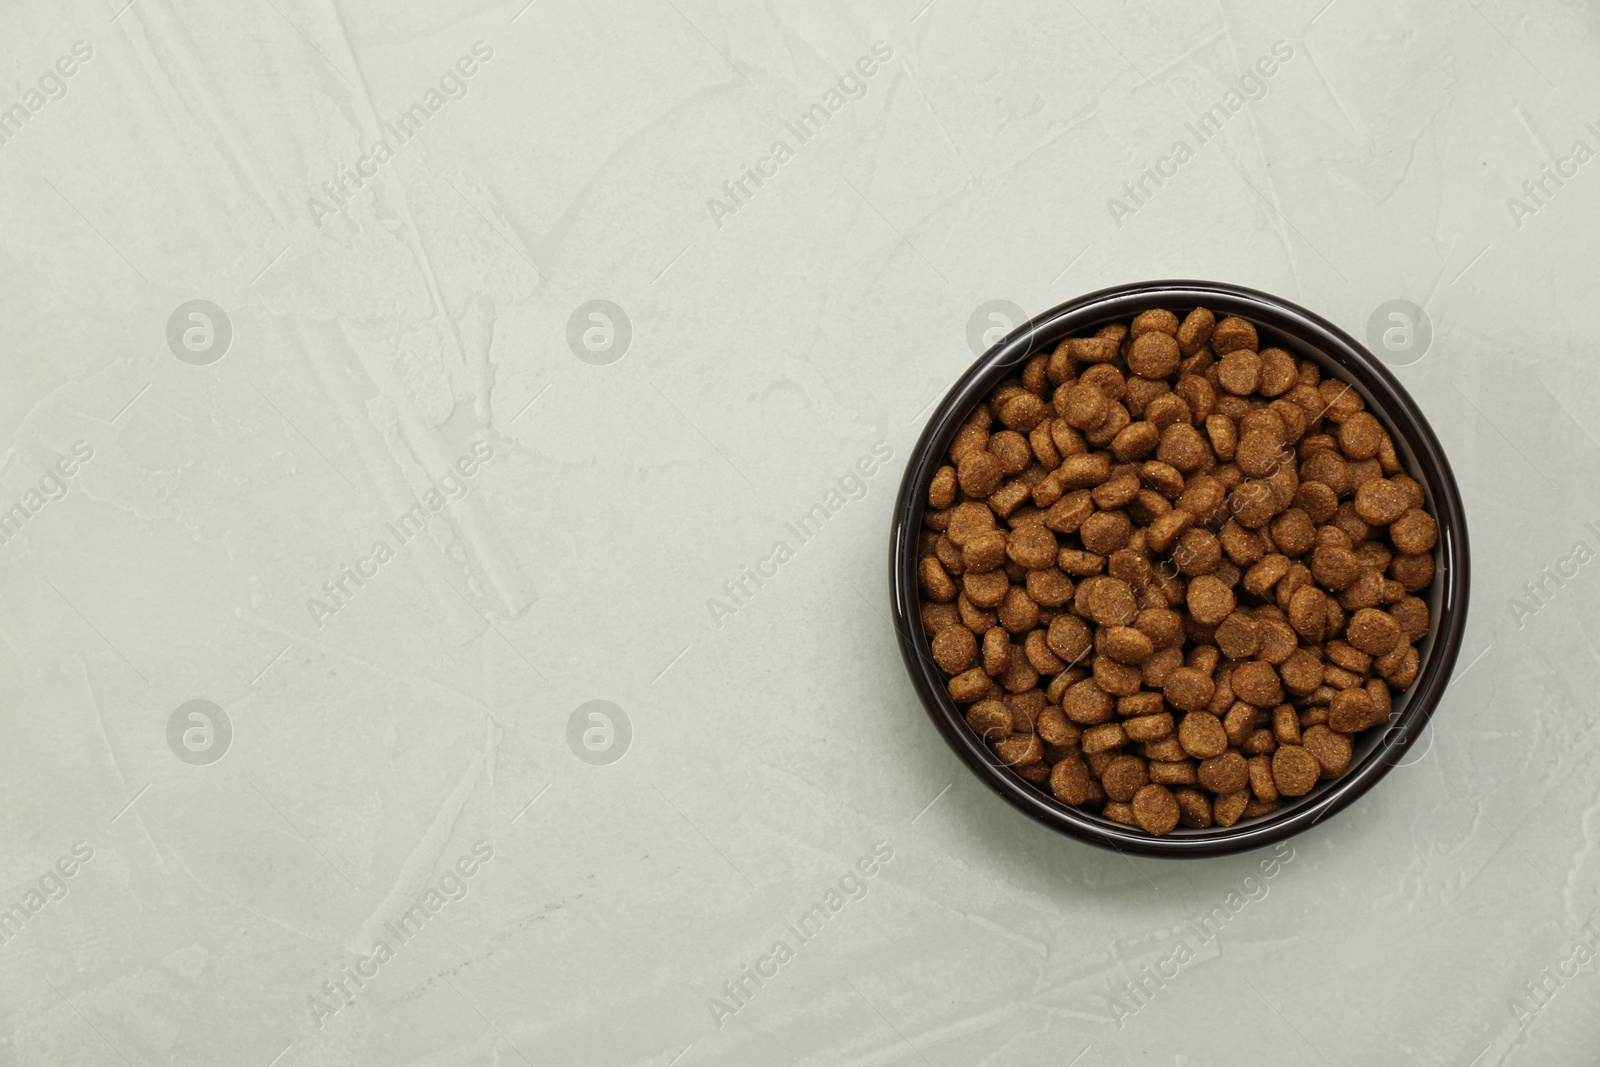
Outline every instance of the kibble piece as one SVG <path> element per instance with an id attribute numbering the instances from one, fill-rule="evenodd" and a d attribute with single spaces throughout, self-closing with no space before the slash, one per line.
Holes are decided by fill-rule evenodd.
<path id="1" fill-rule="evenodd" d="M 1097 785 L 1091 777 L 1087 764 L 1078 756 L 1069 756 L 1059 761 L 1051 768 L 1050 787 L 1055 796 L 1065 803 L 1077 806 L 1087 803 L 1096 791 L 1090 787 Z"/>
<path id="2" fill-rule="evenodd" d="M 1137 756 L 1123 755 L 1112 760 L 1101 775 L 1101 784 L 1109 798 L 1116 801 L 1130 802 L 1138 791 L 1149 783 L 1145 760 Z"/>
<path id="3" fill-rule="evenodd" d="M 1329 706 L 1328 726 L 1335 731 L 1348 734 L 1358 733 L 1380 720 L 1377 716 L 1377 711 L 1369 694 L 1363 688 L 1347 688 L 1335 694 Z"/>
<path id="4" fill-rule="evenodd" d="M 1172 791 L 1179 808 L 1179 820 L 1181 825 L 1193 828 L 1204 828 L 1212 825 L 1212 806 L 1210 797 L 1200 790 L 1189 787 L 1181 787 Z"/>
<path id="5" fill-rule="evenodd" d="M 1323 665 L 1316 655 L 1303 648 L 1298 648 L 1277 668 L 1285 687 L 1289 692 L 1298 696 L 1311 693 L 1321 683 L 1323 675 Z"/>
<path id="6" fill-rule="evenodd" d="M 928 499 L 929 506 L 938 509 L 948 508 L 954 501 L 957 488 L 957 479 L 955 469 L 947 465 L 937 470 L 930 484 Z"/>
<path id="7" fill-rule="evenodd" d="M 968 571 L 962 575 L 961 591 L 976 605 L 981 608 L 996 608 L 1003 602 L 1010 589 L 1009 578 L 1004 570 L 995 570 L 985 573 L 979 573 Z"/>
<path id="8" fill-rule="evenodd" d="M 1151 758 L 1147 766 L 1149 777 L 1152 782 L 1165 785 L 1198 785 L 1197 762 L 1193 759 L 1157 760 Z M 1174 739 L 1170 744 L 1177 745 Z"/>
<path id="9" fill-rule="evenodd" d="M 1253 352 L 1258 348 L 1257 332 L 1254 326 L 1247 320 L 1237 316 L 1230 316 L 1217 323 L 1209 339 L 1210 346 L 1217 355 L 1224 356 L 1237 350 L 1249 350 Z"/>
<path id="10" fill-rule="evenodd" d="M 987 739 L 999 740 L 1009 736 L 1012 730 L 1012 722 L 1011 713 L 1001 701 L 989 699 L 978 701 L 969 708 L 966 717 L 967 724 L 977 733 Z"/>
<path id="11" fill-rule="evenodd" d="M 1432 581 L 1434 570 L 1433 557 L 1428 553 L 1413 555 L 1397 555 L 1389 567 L 1389 575 L 1402 586 L 1406 593 L 1414 593 L 1423 589 Z"/>
<path id="12" fill-rule="evenodd" d="M 1205 308 L 1196 308 L 1185 316 L 1176 334 L 1182 356 L 1187 357 L 1195 355 L 1210 339 L 1215 326 L 1215 319 L 1213 314 Z"/>
<path id="13" fill-rule="evenodd" d="M 1008 428 L 1026 433 L 1035 428 L 1048 414 L 1045 404 L 1036 396 L 1027 392 L 1022 392 L 1005 401 L 1000 410 L 1000 419 Z"/>
<path id="14" fill-rule="evenodd" d="M 1319 765 L 1321 779 L 1331 779 L 1345 772 L 1352 757 L 1352 742 L 1348 736 L 1332 731 L 1328 726 L 1318 724 L 1307 727 L 1304 734 L 1303 746 L 1316 760 Z"/>
<path id="15" fill-rule="evenodd" d="M 977 653 L 977 643 L 973 634 L 962 625 L 954 624 L 945 626 L 932 640 L 932 655 L 937 665 L 947 674 L 959 674 L 971 664 Z"/>
<path id="16" fill-rule="evenodd" d="M 1135 337 L 1127 357 L 1128 367 L 1133 373 L 1149 379 L 1166 378 L 1177 370 L 1181 357 L 1179 343 L 1171 334 L 1160 332 L 1147 332 Z"/>
<path id="17" fill-rule="evenodd" d="M 1189 583 L 1187 594 L 1187 604 L 1191 617 L 1202 625 L 1213 626 L 1221 623 L 1237 607 L 1233 590 L 1213 575 L 1200 575 Z"/>
<path id="18" fill-rule="evenodd" d="M 1280 798 L 1273 775 L 1270 756 L 1264 754 L 1252 756 L 1248 762 L 1248 781 L 1251 792 L 1259 800 L 1273 802 Z"/>
<path id="19" fill-rule="evenodd" d="M 1056 561 L 1058 549 L 1055 534 L 1043 524 L 1028 523 L 1012 531 L 1007 540 L 1005 550 L 1008 557 L 1022 567 L 1029 569 L 1040 569 L 1053 566 Z"/>
<path id="20" fill-rule="evenodd" d="M 1437 524 L 1433 517 L 1414 505 L 1391 522 L 1389 533 L 1396 550 L 1402 554 L 1415 555 L 1431 551 L 1437 542 Z"/>
<path id="21" fill-rule="evenodd" d="M 1078 585 L 1074 601 L 1075 608 L 1079 614 L 1101 625 L 1130 625 L 1138 614 L 1139 604 L 1127 582 L 1106 576 L 1095 576 L 1086 579 Z"/>
<path id="22" fill-rule="evenodd" d="M 1258 621 L 1246 613 L 1236 610 L 1218 625 L 1214 636 L 1223 655 L 1231 659 L 1244 659 L 1255 654 L 1260 647 L 1262 635 L 1262 626 Z"/>
<path id="23" fill-rule="evenodd" d="M 1345 455 L 1356 460 L 1367 460 L 1376 456 L 1386 436 L 1385 432 L 1375 417 L 1366 412 L 1357 412 L 1344 420 L 1338 431 L 1339 444 Z"/>
<path id="24" fill-rule="evenodd" d="M 993 570 L 1003 564 L 1006 558 L 1007 532 L 999 530 L 989 530 L 969 537 L 960 552 L 965 571 L 981 573 Z"/>
<path id="25" fill-rule="evenodd" d="M 1377 477 L 1364 482 L 1355 491 L 1354 504 L 1357 515 L 1364 521 L 1372 525 L 1387 525 L 1397 520 L 1411 508 L 1410 496 L 1405 489 L 1382 477 Z"/>
<path id="26" fill-rule="evenodd" d="M 980 502 L 966 502 L 956 506 L 951 514 L 945 534 L 956 547 L 963 547 L 970 538 L 996 529 L 995 515 L 988 506 Z"/>
<path id="27" fill-rule="evenodd" d="M 1253 660 L 1239 664 L 1230 675 L 1230 684 L 1238 698 L 1260 708 L 1276 706 L 1284 700 L 1284 689 L 1276 669 L 1271 664 L 1261 660 Z"/>
<path id="28" fill-rule="evenodd" d="M 1351 617 L 1346 628 L 1346 638 L 1350 644 L 1362 651 L 1375 656 L 1381 656 L 1391 651 L 1405 640 L 1400 627 L 1392 616 L 1378 609 L 1368 607 L 1356 611 Z"/>
<path id="29" fill-rule="evenodd" d="M 1072 721 L 1081 725 L 1097 725 L 1107 721 L 1112 717 L 1115 699 L 1092 678 L 1087 678 L 1067 688 L 1062 697 L 1061 710 Z"/>
<path id="30" fill-rule="evenodd" d="M 962 458 L 957 468 L 958 481 L 962 491 L 973 497 L 987 497 L 998 489 L 1004 473 L 998 460 L 986 451 L 968 451 Z"/>
<path id="31" fill-rule="evenodd" d="M 1215 684 L 1209 676 L 1191 667 L 1180 667 L 1168 673 L 1163 688 L 1163 694 L 1167 702 L 1179 710 L 1194 711 L 1206 707 L 1210 701 L 1215 689 Z"/>
<path id="32" fill-rule="evenodd" d="M 921 585 L 926 596 L 937 602 L 947 602 L 953 600 L 957 593 L 957 588 L 937 558 L 931 555 L 922 558 L 920 572 Z"/>
<path id="33" fill-rule="evenodd" d="M 1001 674 L 1010 666 L 1012 645 L 1007 631 L 999 626 L 993 626 L 983 634 L 981 650 L 983 669 L 991 677 Z"/>
<path id="34" fill-rule="evenodd" d="M 1249 789 L 1242 789 L 1235 792 L 1215 797 L 1213 804 L 1213 819 L 1216 824 L 1225 827 L 1232 827 L 1244 813 L 1252 798 Z"/>
<path id="35" fill-rule="evenodd" d="M 1126 545 L 1132 530 L 1131 521 L 1123 511 L 1098 511 L 1082 524 L 1079 534 L 1085 549 L 1094 553 L 1108 556 Z"/>
<path id="36" fill-rule="evenodd" d="M 980 668 L 975 667 L 951 678 L 947 688 L 953 700 L 958 703 L 970 703 L 979 700 L 988 694 L 992 686 L 992 681 L 988 674 Z"/>
<path id="37" fill-rule="evenodd" d="M 1247 396 L 1256 392 L 1261 383 L 1261 359 L 1254 350 L 1241 349 L 1224 354 L 1218 366 L 1218 383 L 1228 392 L 1237 396 Z"/>
<path id="38" fill-rule="evenodd" d="M 1172 793 L 1162 785 L 1152 783 L 1139 788 L 1132 801 L 1133 816 L 1138 825 L 1147 832 L 1157 836 L 1166 834 L 1177 826 L 1180 813 L 1178 803 Z"/>
<path id="39" fill-rule="evenodd" d="M 1106 655 L 1119 663 L 1130 665 L 1140 664 L 1154 653 L 1154 646 L 1149 637 L 1137 629 L 1130 626 L 1110 626 L 1101 631 L 1104 636 L 1103 648 Z"/>
<path id="40" fill-rule="evenodd" d="M 1164 309 L 1150 309 L 1135 316 L 1129 328 L 1129 336 L 1136 340 L 1146 334 L 1153 332 L 1175 335 L 1179 328 L 1179 321 L 1176 315 Z"/>
<path id="41" fill-rule="evenodd" d="M 1216 716 L 1206 711 L 1190 711 L 1178 726 L 1178 742 L 1186 755 L 1202 759 L 1207 759 L 1221 754 L 1228 748 L 1228 739 L 1222 723 Z"/>
<path id="42" fill-rule="evenodd" d="M 1321 773 L 1321 766 L 1315 757 L 1306 748 L 1296 745 L 1281 745 L 1272 756 L 1272 776 L 1278 792 L 1285 796 L 1300 796 L 1309 792 L 1315 785 Z"/>
<path id="43" fill-rule="evenodd" d="M 1316 586 L 1307 584 L 1296 590 L 1290 598 L 1287 615 L 1291 626 L 1303 637 L 1312 642 L 1320 642 L 1326 636 L 1328 617 L 1328 598 L 1325 592 Z"/>
<path id="44" fill-rule="evenodd" d="M 1109 722 L 1093 726 L 1083 731 L 1080 743 L 1083 751 L 1086 756 L 1107 752 L 1128 742 L 1121 723 Z"/>
<path id="45" fill-rule="evenodd" d="M 1207 789 L 1219 794 L 1230 793 L 1247 787 L 1249 783 L 1249 766 L 1244 757 L 1237 752 L 1225 752 L 1220 755 L 1201 761 L 1198 772 L 1200 784 Z"/>

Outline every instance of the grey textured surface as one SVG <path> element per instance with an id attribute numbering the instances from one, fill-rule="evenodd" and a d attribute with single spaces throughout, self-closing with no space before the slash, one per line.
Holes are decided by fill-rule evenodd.
<path id="1" fill-rule="evenodd" d="M 957 1064 L 1591 1064 L 1600 1035 L 1600 800 L 1595 734 L 1600 377 L 1593 358 L 1600 186 L 1600 17 L 1592 4 L 1311 2 L 715 5 L 697 0 L 586 4 L 16 0 L 0 34 L 0 202 L 6 342 L 0 462 L 4 812 L 1 821 L 0 1063 L 61 1065 Z M 1424 749 L 1351 809 L 1273 853 L 1178 864 L 1101 853 L 1031 825 L 974 781 L 933 732 L 904 677 L 888 618 L 884 555 L 894 489 L 927 407 L 969 362 L 996 300 L 1032 312 L 1107 284 L 1164 276 L 1231 280 L 1288 296 L 1358 334 L 1393 299 L 1425 308 L 1432 345 L 1394 358 L 1452 457 L 1472 521 L 1474 606 L 1460 668 Z M 804 540 L 786 526 L 820 502 L 830 517 Z"/>

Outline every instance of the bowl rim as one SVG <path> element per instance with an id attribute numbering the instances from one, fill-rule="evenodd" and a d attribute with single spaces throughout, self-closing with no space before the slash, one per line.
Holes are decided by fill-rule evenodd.
<path id="1" fill-rule="evenodd" d="M 977 777 L 1022 813 L 1060 833 L 1115 851 L 1173 858 L 1215 856 L 1261 848 L 1299 833 L 1352 804 L 1394 767 L 1426 726 L 1449 685 L 1465 628 L 1470 582 L 1470 560 L 1464 507 L 1449 462 L 1427 419 L 1391 371 L 1366 348 L 1332 322 L 1281 297 L 1230 283 L 1190 280 L 1158 280 L 1112 286 L 1069 300 L 1029 319 L 979 357 L 945 394 L 929 417 L 906 466 L 894 507 L 889 556 L 889 580 L 894 622 L 903 661 L 926 712 L 947 743 Z M 959 423 L 986 392 L 1048 343 L 1091 325 L 1153 308 L 1183 309 L 1199 306 L 1238 316 L 1316 347 L 1336 361 L 1354 382 L 1378 398 L 1396 433 L 1407 443 L 1432 498 L 1439 531 L 1434 582 L 1443 582 L 1441 605 L 1433 621 L 1435 647 L 1407 694 L 1407 704 L 1359 765 L 1324 785 L 1309 801 L 1283 814 L 1175 836 L 1155 837 L 1063 803 L 1017 776 L 971 731 L 951 697 L 922 633 L 916 545 L 925 508 L 925 489 Z"/>

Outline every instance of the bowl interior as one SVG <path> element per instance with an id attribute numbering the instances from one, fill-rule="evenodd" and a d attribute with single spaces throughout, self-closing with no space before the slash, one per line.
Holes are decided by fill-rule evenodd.
<path id="1" fill-rule="evenodd" d="M 1411 750 L 1441 696 L 1460 645 L 1467 589 L 1465 525 L 1458 491 L 1439 444 L 1415 404 L 1380 362 L 1338 328 L 1305 310 L 1264 293 L 1215 283 L 1169 282 L 1124 287 L 1090 295 L 1041 315 L 1011 334 L 978 360 L 937 407 L 909 463 L 899 499 L 891 576 L 903 655 L 930 713 L 956 751 L 987 783 L 1030 816 L 1099 845 L 1161 855 L 1208 855 L 1257 847 L 1296 833 L 1349 804 Z M 1358 739 L 1347 772 L 1270 813 L 1226 828 L 1178 828 L 1158 839 L 1085 809 L 1073 808 L 1013 773 L 966 725 L 929 656 L 920 621 L 920 593 L 915 574 L 915 546 L 926 502 L 926 487 L 968 412 L 997 384 L 1040 351 L 1050 351 L 1061 340 L 1159 306 L 1182 316 L 1197 306 L 1244 317 L 1256 325 L 1262 347 L 1277 346 L 1323 367 L 1324 375 L 1349 382 L 1390 434 L 1407 473 L 1421 482 L 1441 534 L 1434 550 L 1435 580 L 1420 595 L 1430 610 L 1431 632 L 1418 644 L 1419 670 L 1412 685 L 1396 696 L 1388 726 L 1366 730 Z"/>

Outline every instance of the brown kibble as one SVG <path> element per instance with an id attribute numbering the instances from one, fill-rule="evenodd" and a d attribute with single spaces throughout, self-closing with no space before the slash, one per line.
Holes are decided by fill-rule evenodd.
<path id="1" fill-rule="evenodd" d="M 1056 561 L 1058 548 L 1054 533 L 1043 524 L 1028 523 L 1012 531 L 1007 540 L 1005 549 L 1007 557 L 1026 569 L 1040 569 L 1053 566 Z"/>
<path id="2" fill-rule="evenodd" d="M 992 680 L 988 674 L 980 668 L 972 668 L 952 678 L 948 684 L 948 690 L 953 700 L 958 703 L 971 703 L 981 699 L 991 691 Z"/>
<path id="3" fill-rule="evenodd" d="M 1272 756 L 1272 777 L 1279 793 L 1286 796 L 1300 796 L 1306 794 L 1314 787 L 1321 773 L 1321 766 L 1316 758 L 1306 748 L 1296 745 L 1281 745 Z"/>
<path id="4" fill-rule="evenodd" d="M 1078 614 L 1101 625 L 1130 625 L 1138 615 L 1139 605 L 1129 585 L 1121 580 L 1105 576 L 1093 576 L 1079 583 L 1073 604 Z"/>
<path id="5" fill-rule="evenodd" d="M 995 515 L 986 504 L 979 502 L 966 502 L 956 506 L 951 514 L 945 534 L 952 543 L 962 548 L 970 538 L 996 529 Z"/>
<path id="6" fill-rule="evenodd" d="M 1357 460 L 1371 459 L 1377 455 L 1386 436 L 1385 432 L 1374 416 L 1366 412 L 1357 412 L 1344 420 L 1340 426 L 1337 435 L 1340 447 L 1349 458 Z"/>
<path id="7" fill-rule="evenodd" d="M 1236 610 L 1218 625 L 1215 635 L 1218 647 L 1224 655 L 1231 659 L 1244 659 L 1255 654 L 1260 646 L 1262 635 L 1262 625 L 1251 616 Z"/>
<path id="8" fill-rule="evenodd" d="M 1254 350 L 1240 349 L 1224 354 L 1218 366 L 1218 383 L 1228 392 L 1236 396 L 1247 396 L 1257 391 L 1261 383 L 1261 359 Z"/>
<path id="9" fill-rule="evenodd" d="M 1212 313 L 1204 308 L 1196 308 L 1185 316 L 1176 334 L 1181 354 L 1185 357 L 1192 356 L 1209 342 L 1215 326 L 1215 319 Z"/>
<path id="10" fill-rule="evenodd" d="M 1249 783 L 1249 769 L 1247 761 L 1238 752 L 1225 752 L 1201 762 L 1198 770 L 1199 784 L 1217 794 L 1230 793 L 1246 787 Z"/>
<path id="11" fill-rule="evenodd" d="M 1362 608 L 1352 615 L 1346 627 L 1346 638 L 1350 644 L 1362 651 L 1375 656 L 1380 656 L 1391 651 L 1405 640 L 1400 627 L 1392 616 L 1375 608 Z"/>
<path id="12" fill-rule="evenodd" d="M 1111 694 L 1107 692 L 1092 678 L 1087 678 L 1068 688 L 1062 697 L 1061 708 L 1066 717 L 1080 725 L 1096 725 L 1108 721 L 1113 714 L 1114 700 Z"/>
<path id="13" fill-rule="evenodd" d="M 1373 701 L 1365 690 L 1360 688 L 1346 688 L 1335 694 L 1329 706 L 1329 715 L 1327 724 L 1331 729 L 1341 733 L 1352 734 L 1358 733 L 1381 720 Z"/>
<path id="14" fill-rule="evenodd" d="M 1191 617 L 1203 625 L 1214 626 L 1221 623 L 1237 606 L 1233 590 L 1212 575 L 1200 575 L 1189 583 L 1187 594 L 1187 604 Z"/>
<path id="15" fill-rule="evenodd" d="M 1110 751 L 1128 742 L 1120 723 L 1110 722 L 1093 726 L 1083 731 L 1080 743 L 1083 752 L 1087 756 Z"/>
<path id="16" fill-rule="evenodd" d="M 973 604 L 981 608 L 996 608 L 1003 602 L 1010 589 L 1009 578 L 1004 570 L 994 570 L 983 573 L 967 572 L 962 575 L 962 591 Z"/>
<path id="17" fill-rule="evenodd" d="M 1303 648 L 1297 648 L 1277 669 L 1285 687 L 1289 692 L 1298 696 L 1310 693 L 1321 684 L 1323 675 L 1323 665 L 1316 655 Z"/>
<path id="18" fill-rule="evenodd" d="M 1253 353 L 1258 347 L 1257 329 L 1249 321 L 1237 316 L 1229 316 L 1218 322 L 1209 339 L 1210 347 L 1219 356 L 1225 356 L 1230 353 L 1241 350 L 1248 350 Z"/>
<path id="19" fill-rule="evenodd" d="M 1152 757 L 1146 767 L 1151 781 L 1162 785 L 1198 785 L 1197 760 L 1181 758 L 1176 760 L 1156 760 Z M 1176 746 L 1176 740 L 1168 739 L 1171 745 Z M 1182 757 L 1181 748 L 1178 753 Z"/>
<path id="20" fill-rule="evenodd" d="M 1002 739 L 1010 735 L 1012 728 L 1012 715 L 1000 700 L 986 699 L 973 704 L 966 714 L 966 721 L 973 730 L 988 741 Z"/>
<path id="21" fill-rule="evenodd" d="M 1000 417 L 1003 424 L 1010 429 L 1026 433 L 1032 430 L 1047 416 L 1048 412 L 1042 400 L 1031 393 L 1023 392 L 1010 398 L 1001 406 Z"/>
<path id="22" fill-rule="evenodd" d="M 1303 637 L 1312 642 L 1320 642 L 1326 635 L 1328 616 L 1328 597 L 1321 588 L 1307 584 L 1295 591 L 1290 598 L 1287 612 L 1290 624 Z"/>
<path id="23" fill-rule="evenodd" d="M 1206 707 L 1210 701 L 1215 689 L 1215 684 L 1209 676 L 1191 667 L 1178 667 L 1167 675 L 1163 688 L 1163 694 L 1168 703 L 1179 710 L 1192 711 Z"/>
<path id="24" fill-rule="evenodd" d="M 1230 677 L 1230 683 L 1236 696 L 1240 699 L 1259 708 L 1271 707 L 1280 704 L 1284 698 L 1284 689 L 1276 669 L 1271 664 L 1261 660 L 1250 660 L 1235 667 Z"/>
<path id="25" fill-rule="evenodd" d="M 1148 379 L 1166 378 L 1177 370 L 1181 357 L 1179 343 L 1173 335 L 1162 332 L 1147 332 L 1137 336 L 1130 347 L 1127 359 L 1129 371 Z"/>
<path id="26" fill-rule="evenodd" d="M 1171 792 L 1164 786 L 1152 783 L 1144 786 L 1138 790 L 1132 801 L 1133 817 L 1137 824 L 1147 832 L 1157 836 L 1164 835 L 1176 827 L 1180 813 L 1178 803 Z"/>
<path id="27" fill-rule="evenodd" d="M 1216 797 L 1213 803 L 1213 819 L 1216 824 L 1225 827 L 1231 827 L 1241 818 L 1252 800 L 1249 789 L 1242 789 L 1235 792 Z"/>
<path id="28" fill-rule="evenodd" d="M 1185 715 L 1178 728 L 1178 742 L 1185 754 L 1202 759 L 1218 756 L 1228 748 L 1228 740 L 1222 722 L 1217 716 L 1205 711 L 1192 711 Z"/>
<path id="29" fill-rule="evenodd" d="M 971 664 L 977 653 L 977 641 L 973 634 L 963 626 L 955 624 L 944 627 L 932 640 L 932 655 L 935 662 L 946 674 L 959 674 Z"/>
<path id="30" fill-rule="evenodd" d="M 1180 813 L 1179 817 L 1181 825 L 1192 828 L 1206 828 L 1212 824 L 1212 808 L 1211 799 L 1202 791 L 1188 787 L 1182 787 L 1173 791 Z"/>
<path id="31" fill-rule="evenodd" d="M 1380 477 L 1365 482 L 1355 491 L 1354 504 L 1357 515 L 1368 524 L 1378 526 L 1387 525 L 1397 520 L 1411 508 L 1410 496 L 1401 486 Z"/>
<path id="32" fill-rule="evenodd" d="M 1131 521 L 1123 511 L 1099 511 L 1084 521 L 1078 533 L 1085 549 L 1096 554 L 1108 556 L 1126 545 L 1132 530 Z"/>
<path id="33" fill-rule="evenodd" d="M 1199 469 L 1211 455 L 1208 444 L 1194 426 L 1186 422 L 1174 422 L 1163 430 L 1157 453 L 1158 459 L 1181 472 L 1190 472 Z"/>
<path id="34" fill-rule="evenodd" d="M 955 584 L 951 579 L 938 559 L 931 555 L 923 558 L 920 567 L 921 585 L 926 596 L 937 602 L 948 602 L 955 598 L 957 591 Z"/>
<path id="35" fill-rule="evenodd" d="M 1417 507 L 1411 507 L 1391 523 L 1389 531 L 1391 540 L 1396 550 L 1404 555 L 1415 555 L 1431 551 L 1437 542 L 1437 525 L 1433 517 Z"/>
<path id="36" fill-rule="evenodd" d="M 1343 772 L 1352 760 L 1350 738 L 1387 720 L 1399 694 L 1414 683 L 1433 620 L 1422 593 L 1435 577 L 1439 531 L 1423 485 L 1403 469 L 1402 447 L 1349 384 L 1281 348 L 1264 348 L 1252 322 L 1195 308 L 1182 316 L 1156 308 L 1031 354 L 967 414 L 942 464 L 928 476 L 923 527 L 916 546 L 923 639 L 969 724 L 1021 778 L 1072 804 L 1101 807 L 1107 817 L 1160 834 L 1176 825 L 1229 827 L 1310 789 L 1309 762 L 1323 779 Z"/>
<path id="37" fill-rule="evenodd" d="M 1130 802 L 1139 789 L 1150 783 L 1145 760 L 1137 756 L 1123 755 L 1112 760 L 1101 775 L 1101 783 L 1109 799 L 1122 802 Z"/>
<path id="38" fill-rule="evenodd" d="M 973 497 L 988 497 L 999 488 L 1004 473 L 998 460 L 988 452 L 975 450 L 965 453 L 957 467 L 958 482 L 962 491 Z"/>
<path id="39" fill-rule="evenodd" d="M 1345 772 L 1352 757 L 1353 747 L 1349 736 L 1332 731 L 1327 725 L 1318 724 L 1307 727 L 1304 734 L 1303 747 L 1318 761 L 1321 779 L 1331 779 Z"/>
<path id="40" fill-rule="evenodd" d="M 1141 664 L 1155 652 L 1154 646 L 1149 637 L 1139 630 L 1130 626 L 1110 626 L 1101 630 L 1104 654 L 1119 663 L 1133 665 Z"/>

